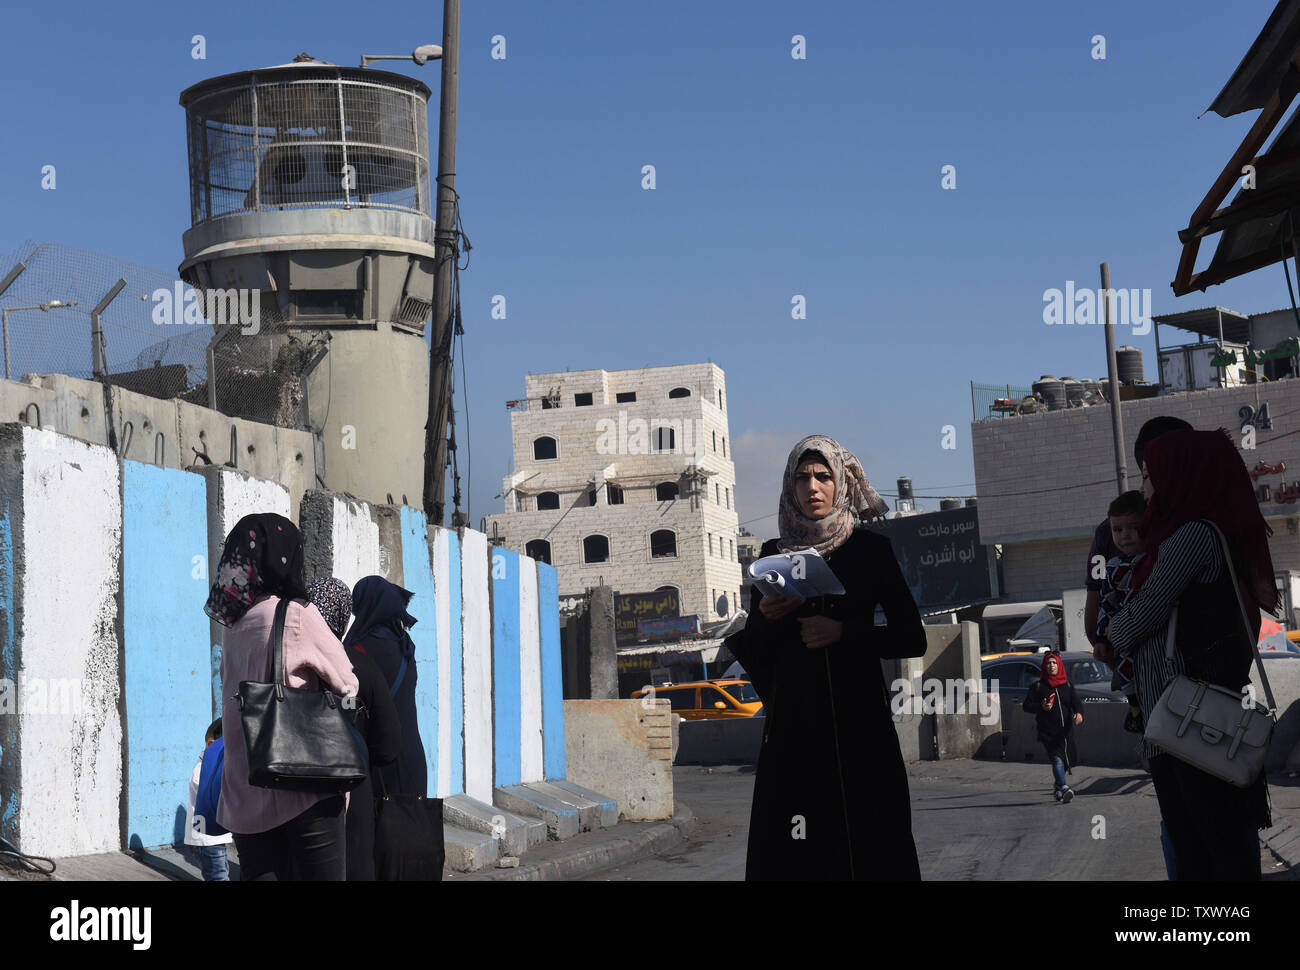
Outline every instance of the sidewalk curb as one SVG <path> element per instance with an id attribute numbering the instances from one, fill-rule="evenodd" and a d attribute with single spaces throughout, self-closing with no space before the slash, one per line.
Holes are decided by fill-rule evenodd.
<path id="1" fill-rule="evenodd" d="M 1260 835 L 1261 841 L 1280 859 L 1291 869 L 1300 869 L 1300 826 L 1292 816 L 1286 816 Z"/>
<path id="2" fill-rule="evenodd" d="M 521 864 L 518 868 L 486 870 L 456 875 L 452 881 L 546 881 L 569 880 L 661 853 L 684 841 L 695 829 L 698 820 L 687 806 L 679 802 L 674 817 L 652 825 L 634 834 L 603 841 L 595 845 L 575 846 L 561 857 L 534 864 Z M 617 833 L 617 828 L 605 832 Z"/>

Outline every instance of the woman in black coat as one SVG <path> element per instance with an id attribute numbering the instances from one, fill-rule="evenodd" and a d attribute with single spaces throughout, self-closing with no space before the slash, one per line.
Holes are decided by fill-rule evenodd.
<path id="1" fill-rule="evenodd" d="M 351 792 L 346 818 L 346 877 L 348 881 L 375 881 L 374 839 L 375 822 L 373 777 L 376 771 L 395 762 L 401 750 L 401 725 L 384 676 L 372 660 L 355 647 L 343 647 L 359 683 L 358 695 L 347 708 L 354 726 L 366 742 L 370 761 L 370 772 L 365 781 Z M 314 580 L 307 588 L 309 595 L 337 638 L 343 639 L 351 609 L 351 595 L 346 584 L 336 578 Z"/>
<path id="2" fill-rule="evenodd" d="M 418 621 L 405 610 L 413 593 L 378 576 L 369 576 L 358 581 L 352 592 L 352 610 L 355 618 L 344 639 L 344 646 L 369 657 L 382 674 L 396 708 L 401 730 L 400 752 L 394 763 L 382 769 L 380 775 L 387 794 L 427 795 L 427 763 L 419 729 L 415 697 L 417 678 L 414 643 L 407 631 Z"/>
<path id="3" fill-rule="evenodd" d="M 1045 747 L 1053 768 L 1054 782 L 1054 797 L 1057 802 L 1069 803 L 1075 796 L 1066 779 L 1066 774 L 1078 760 L 1072 732 L 1083 719 L 1075 690 L 1068 682 L 1067 672 L 1059 653 L 1048 652 L 1042 661 L 1040 679 L 1030 686 L 1022 706 L 1026 712 L 1036 714 L 1037 738 Z"/>
<path id="4" fill-rule="evenodd" d="M 754 593 L 746 629 L 728 642 L 766 705 L 766 724 L 757 768 L 745 875 L 748 880 L 799 879 L 920 879 L 912 831 L 908 784 L 881 668 L 881 659 L 923 656 L 926 648 L 924 629 L 887 537 L 854 529 L 859 515 L 881 516 L 888 507 L 868 483 L 855 457 L 828 436 L 810 436 L 797 443 L 787 463 L 780 505 L 781 537 L 763 545 L 763 556 L 814 548 L 825 560 L 847 592 L 808 600 Z M 888 625 L 874 625 L 877 605 L 883 608 Z"/>

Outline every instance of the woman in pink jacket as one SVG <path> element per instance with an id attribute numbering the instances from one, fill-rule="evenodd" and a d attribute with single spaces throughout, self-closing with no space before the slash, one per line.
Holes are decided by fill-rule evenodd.
<path id="1" fill-rule="evenodd" d="M 273 513 L 244 516 L 227 537 L 205 612 L 228 629 L 223 638 L 220 669 L 226 751 L 217 821 L 233 833 L 242 880 L 341 880 L 345 879 L 344 796 L 258 788 L 248 784 L 247 756 L 239 708 L 234 696 L 242 681 L 270 682 L 272 675 L 271 636 L 274 613 L 281 596 L 290 598 L 283 636 L 283 660 L 287 686 L 316 690 L 322 683 L 341 695 L 354 696 L 359 684 L 343 648 L 302 587 L 303 546 L 301 534 L 291 521 Z"/>

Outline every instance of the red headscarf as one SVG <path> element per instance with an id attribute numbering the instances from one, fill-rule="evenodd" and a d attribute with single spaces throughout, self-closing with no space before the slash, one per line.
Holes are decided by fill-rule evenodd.
<path id="1" fill-rule="evenodd" d="M 1067 675 L 1063 661 L 1058 653 L 1051 651 L 1045 654 L 1041 666 L 1041 678 L 1045 683 L 1054 688 L 1061 686 L 1067 682 Z M 1055 659 L 1057 667 L 1055 675 L 1047 674 L 1047 663 L 1049 659 Z"/>
<path id="2" fill-rule="evenodd" d="M 1146 554 L 1136 568 L 1132 582 L 1135 589 L 1150 575 L 1157 559 L 1160 544 L 1186 522 L 1205 518 L 1215 523 L 1229 539 L 1235 540 L 1243 567 L 1240 579 L 1259 605 L 1270 612 L 1276 607 L 1278 598 L 1267 537 L 1273 533 L 1263 518 L 1246 468 L 1229 434 L 1223 428 L 1216 431 L 1181 430 L 1165 433 L 1145 445 L 1145 470 L 1155 489 L 1138 530 L 1146 543 Z"/>

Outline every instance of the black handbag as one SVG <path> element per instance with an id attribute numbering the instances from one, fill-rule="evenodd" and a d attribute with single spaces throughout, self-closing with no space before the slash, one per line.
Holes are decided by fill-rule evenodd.
<path id="1" fill-rule="evenodd" d="M 235 698 L 239 705 L 249 769 L 249 785 L 263 788 L 333 794 L 348 792 L 364 781 L 369 771 L 367 745 L 346 717 L 340 699 L 327 689 L 311 690 L 286 686 L 283 665 L 283 634 L 289 599 L 282 597 L 276 607 L 271 638 L 273 664 L 272 683 L 241 682 Z"/>
<path id="2" fill-rule="evenodd" d="M 441 881 L 445 858 L 445 850 L 441 799 L 405 794 L 388 795 L 383 777 L 383 769 L 377 767 L 373 773 L 381 791 L 374 799 L 374 866 L 376 881 Z M 398 673 L 388 692 L 394 699 L 408 669 L 408 659 L 403 655 Z"/>
<path id="3" fill-rule="evenodd" d="M 376 770 L 375 775 L 382 793 L 374 799 L 375 821 L 374 844 L 375 877 L 377 881 L 441 881 L 445 858 L 442 811 L 443 800 L 422 795 L 387 794 L 381 770 Z"/>

